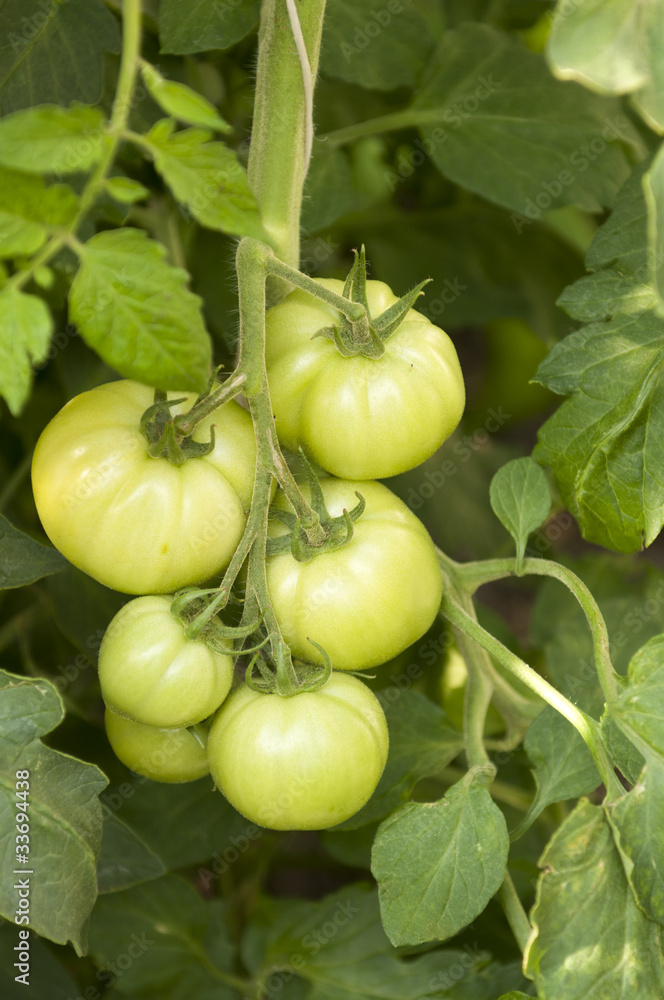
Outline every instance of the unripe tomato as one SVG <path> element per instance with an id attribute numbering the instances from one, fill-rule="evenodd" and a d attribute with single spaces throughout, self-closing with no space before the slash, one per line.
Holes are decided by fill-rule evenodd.
<path id="1" fill-rule="evenodd" d="M 108 710 L 104 713 L 106 732 L 112 748 L 119 760 L 132 771 L 155 781 L 170 783 L 181 783 L 199 779 L 209 772 L 206 751 L 188 729 L 165 729 L 144 725 L 121 717 Z M 196 731 L 205 745 L 207 730 L 202 726 L 197 726 Z"/>
<path id="2" fill-rule="evenodd" d="M 140 596 L 124 605 L 110 623 L 99 650 L 99 677 L 102 695 L 107 706 L 116 713 L 147 725 L 166 728 L 186 727 L 199 722 L 214 713 L 230 691 L 233 678 L 233 659 L 208 647 L 203 641 L 186 639 L 183 624 L 170 613 L 171 596 Z"/>
<path id="3" fill-rule="evenodd" d="M 389 738 L 385 716 L 377 698 L 357 677 L 334 673 L 320 690 L 287 697 L 258 693 L 245 686 L 232 693 L 216 715 L 208 738 L 208 758 L 214 782 L 232 805 L 251 822 L 270 829 L 283 830 L 323 829 L 340 823 L 356 813 L 371 797 L 386 764 Z"/>
<path id="4" fill-rule="evenodd" d="M 321 329 L 340 322 L 339 312 L 300 289 L 293 291 L 266 313 L 267 348 L 266 354 L 270 392 L 279 440 L 288 448 L 296 451 L 299 445 L 320 467 L 344 479 L 369 479 L 389 477 L 415 467 L 429 457 L 455 429 L 463 413 L 465 398 L 463 378 L 454 346 L 446 334 L 413 309 L 387 343 L 380 359 L 341 356 L 332 340 L 313 336 Z M 366 282 L 369 311 L 374 318 L 398 301 L 388 286 L 379 280 Z M 341 294 L 344 282 L 334 279 L 319 279 L 321 285 Z"/>
<path id="5" fill-rule="evenodd" d="M 326 650 L 335 669 L 361 670 L 381 664 L 398 654 L 427 631 L 439 610 L 442 593 L 442 579 L 432 541 L 421 521 L 386 486 L 373 481 L 356 482 L 327 478 L 320 481 L 328 510 L 333 517 L 357 505 L 356 489 L 366 501 L 366 509 L 355 524 L 352 540 L 341 548 L 316 555 L 309 562 L 298 562 L 289 552 L 267 557 L 267 580 L 273 608 L 287 643 L 297 657 L 322 664 L 321 653 L 308 641 L 309 637 Z M 283 494 L 279 493 L 275 505 L 291 509 Z M 277 523 L 269 529 L 277 537 L 287 530 Z M 309 497 L 308 489 L 303 488 L 304 496 Z"/>
<path id="6" fill-rule="evenodd" d="M 141 415 L 153 403 L 153 389 L 133 381 L 123 380 L 102 385 L 70 400 L 45 428 L 36 446 L 32 468 L 33 489 L 39 517 L 50 540 L 73 564 L 108 587 L 130 594 L 165 593 L 209 579 L 227 565 L 241 537 L 253 487 L 255 460 L 253 427 L 248 413 L 231 399 L 201 423 L 193 435 L 196 441 L 209 442 L 211 425 L 216 425 L 215 449 L 205 457 L 193 458 L 177 468 L 164 457 L 152 458 L 140 426 Z M 197 398 L 194 394 L 170 392 L 169 398 L 187 397 L 173 412 L 186 412 Z"/>

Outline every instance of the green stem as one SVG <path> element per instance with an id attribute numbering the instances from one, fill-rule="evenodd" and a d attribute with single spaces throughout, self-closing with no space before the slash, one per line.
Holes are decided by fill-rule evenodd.
<path id="1" fill-rule="evenodd" d="M 412 109 L 408 108 L 371 119 L 359 122 L 331 132 L 321 137 L 327 148 L 335 148 L 352 142 L 363 137 L 392 131 L 403 130 L 440 121 L 440 113 L 433 109 Z"/>
<path id="2" fill-rule="evenodd" d="M 363 305 L 338 294 L 322 285 L 314 279 L 294 268 L 284 263 L 270 254 L 265 257 L 265 266 L 268 273 L 274 275 L 311 294 L 316 298 L 340 312 L 351 322 L 357 322 L 366 318 L 366 311 Z"/>
<path id="3" fill-rule="evenodd" d="M 297 7 L 303 42 L 306 49 L 310 78 L 305 85 L 307 67 L 301 62 L 286 3 L 282 0 L 262 0 L 255 103 L 248 169 L 249 182 L 258 199 L 262 221 L 277 257 L 296 268 L 299 264 L 300 220 L 303 187 L 308 166 L 307 139 L 312 127 L 307 92 L 316 76 L 326 0 L 300 0 Z M 279 300 L 289 289 L 283 282 L 273 283 L 269 295 L 270 303 Z"/>
<path id="4" fill-rule="evenodd" d="M 234 373 L 221 385 L 198 402 L 188 411 L 175 417 L 173 422 L 177 433 L 183 437 L 190 436 L 198 424 L 222 405 L 240 393 L 246 381 L 246 375 L 242 373 Z"/>
<path id="5" fill-rule="evenodd" d="M 610 704 L 614 702 L 618 695 L 617 675 L 611 662 L 609 637 L 604 619 L 597 603 L 587 587 L 579 577 L 567 568 L 553 561 L 535 558 L 526 558 L 523 563 L 522 575 L 530 574 L 551 577 L 563 583 L 577 599 L 585 615 L 592 634 L 595 662 L 601 687 L 606 701 Z M 515 575 L 514 559 L 496 559 L 465 564 L 455 564 L 455 575 L 467 592 L 472 593 L 483 584 Z"/>
<path id="6" fill-rule="evenodd" d="M 490 759 L 484 746 L 484 729 L 486 717 L 493 690 L 487 667 L 489 660 L 484 649 L 470 640 L 462 630 L 455 628 L 455 638 L 467 667 L 468 675 L 464 700 L 464 738 L 468 768 L 490 764 Z M 453 598 L 459 601 L 470 618 L 475 618 L 475 611 L 470 596 L 456 592 Z"/>
<path id="7" fill-rule="evenodd" d="M 516 941 L 521 951 L 524 952 L 531 934 L 532 929 L 526 913 L 522 905 L 509 872 L 506 869 L 504 880 L 498 892 L 498 897 Z"/>
<path id="8" fill-rule="evenodd" d="M 499 780 L 494 780 L 490 786 L 490 790 L 492 797 L 522 812 L 528 812 L 532 804 L 532 796 L 510 784 Z M 455 784 L 463 778 L 467 772 L 458 767 L 448 766 L 441 773 L 440 778 L 451 785 Z"/>
<path id="9" fill-rule="evenodd" d="M 527 686 L 561 714 L 575 727 L 586 743 L 605 785 L 610 799 L 621 797 L 624 791 L 614 772 L 612 763 L 603 745 L 599 728 L 595 720 L 579 709 L 531 667 L 484 629 L 448 594 L 443 593 L 442 612 L 453 624 L 481 646 Z"/>

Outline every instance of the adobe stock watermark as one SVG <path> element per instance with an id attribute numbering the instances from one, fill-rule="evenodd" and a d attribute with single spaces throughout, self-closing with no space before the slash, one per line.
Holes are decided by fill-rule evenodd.
<path id="1" fill-rule="evenodd" d="M 477 112 L 481 104 L 493 95 L 502 85 L 502 81 L 495 80 L 491 72 L 488 76 L 480 75 L 475 78 L 475 86 L 442 113 L 440 120 L 443 124 L 432 129 L 426 137 L 415 140 L 412 149 L 407 153 L 400 153 L 395 170 L 386 171 L 384 175 L 386 181 L 392 192 L 401 183 L 413 174 L 436 150 L 448 140 L 450 132 L 458 129 Z"/>
<path id="2" fill-rule="evenodd" d="M 429 468 L 424 470 L 424 479 L 417 488 L 411 487 L 405 499 L 411 510 L 416 511 L 422 508 L 425 502 L 431 499 L 438 490 L 444 487 L 447 481 L 458 473 L 460 466 L 466 463 L 475 454 L 487 446 L 491 434 L 495 434 L 511 418 L 511 414 L 505 412 L 501 405 L 496 409 L 490 408 L 482 427 L 478 428 L 471 434 L 457 439 L 450 447 L 456 459 L 444 457 L 436 468 Z M 446 454 L 450 450 L 446 447 Z"/>
<path id="3" fill-rule="evenodd" d="M 562 193 L 564 188 L 574 184 L 577 176 L 585 172 L 607 149 L 611 143 L 625 138 L 624 133 L 631 127 L 626 119 L 616 116 L 612 119 L 605 117 L 605 126 L 601 133 L 588 143 L 581 144 L 568 158 L 569 168 L 562 169 L 553 177 L 541 181 L 539 192 L 532 198 L 527 199 L 521 212 L 511 213 L 511 220 L 519 235 L 525 227 L 538 220 L 544 212 L 551 208 Z"/>

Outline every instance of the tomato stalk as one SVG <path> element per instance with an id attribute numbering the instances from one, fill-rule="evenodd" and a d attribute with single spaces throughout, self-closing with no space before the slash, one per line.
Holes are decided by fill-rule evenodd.
<path id="1" fill-rule="evenodd" d="M 614 703 L 619 692 L 618 687 L 620 679 L 613 666 L 610 655 L 610 646 L 607 628 L 598 604 L 582 580 L 566 567 L 554 561 L 536 558 L 526 558 L 520 575 L 536 575 L 552 577 L 565 585 L 575 597 L 583 610 L 592 634 L 595 662 L 601 687 L 608 705 Z M 513 559 L 493 559 L 480 562 L 474 562 L 463 565 L 457 564 L 456 572 L 466 591 L 472 593 L 483 584 L 516 575 Z"/>
<path id="2" fill-rule="evenodd" d="M 249 181 L 259 203 L 262 221 L 278 258 L 295 268 L 299 265 L 300 245 L 300 221 L 303 187 L 307 171 L 312 130 L 311 94 L 317 71 L 325 4 L 325 0 L 302 0 L 291 7 L 283 0 L 263 0 L 261 11 L 256 89 L 248 170 Z M 287 281 L 279 280 L 269 284 L 268 299 L 271 305 L 289 291 Z M 298 37 L 301 33 L 299 52 Z"/>
<path id="3" fill-rule="evenodd" d="M 603 743 L 598 723 L 572 703 L 536 671 L 484 629 L 465 610 L 446 589 L 443 594 L 442 611 L 454 626 L 479 645 L 563 716 L 577 729 L 592 755 L 611 802 L 624 795 L 624 790 L 617 777 Z"/>

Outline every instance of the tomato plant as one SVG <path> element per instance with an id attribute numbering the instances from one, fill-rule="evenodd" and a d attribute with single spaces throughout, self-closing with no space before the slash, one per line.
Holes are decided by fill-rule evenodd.
<path id="1" fill-rule="evenodd" d="M 210 769 L 217 786 L 236 809 L 254 823 L 278 830 L 313 830 L 337 825 L 356 813 L 370 798 L 385 767 L 389 738 L 384 713 L 375 695 L 358 678 L 334 673 L 321 689 L 287 698 L 253 691 L 246 686 L 233 694 L 217 714 L 211 728 L 208 745 Z"/>
<path id="2" fill-rule="evenodd" d="M 211 426 L 215 426 L 214 448 L 209 454 L 180 466 L 148 453 L 149 443 L 141 429 L 141 418 L 152 402 L 153 392 L 143 385 L 127 380 L 101 385 L 70 400 L 45 428 L 36 446 L 32 466 L 33 489 L 38 512 L 46 534 L 72 563 L 109 587 L 131 594 L 165 593 L 188 584 L 203 582 L 227 565 L 242 533 L 252 489 L 255 452 L 250 418 L 235 402 L 230 401 L 198 425 L 194 436 L 201 442 L 210 440 Z M 185 412 L 196 398 L 191 394 L 180 395 L 186 402 L 174 411 Z"/>
<path id="3" fill-rule="evenodd" d="M 100 647 L 98 665 L 101 690 L 106 705 L 116 714 L 146 725 L 164 728 L 183 728 L 200 722 L 215 712 L 230 690 L 233 676 L 232 658 L 209 647 L 202 639 L 188 639 L 182 622 L 170 614 L 171 598 L 156 595 L 137 598 L 125 604 L 111 622 Z"/>
<path id="4" fill-rule="evenodd" d="M 0 4 L 0 735 L 0 995 L 45 997 L 294 1000 L 371 996 L 379 1000 L 600 1000 L 664 997 L 664 849 L 658 832 L 664 812 L 664 472 L 660 364 L 664 347 L 662 2 L 391 0 L 67 0 Z"/>
<path id="5" fill-rule="evenodd" d="M 295 452 L 301 445 L 316 464 L 344 479 L 371 479 L 393 476 L 422 463 L 451 435 L 460 420 L 465 400 L 463 378 L 453 343 L 446 334 L 414 309 L 410 309 L 386 342 L 382 356 L 344 355 L 334 341 L 319 335 L 321 331 L 341 327 L 339 311 L 297 289 L 268 311 L 266 319 L 268 375 L 277 431 L 283 444 Z M 366 282 L 366 300 L 371 318 L 378 318 L 399 302 L 397 296 L 381 281 Z M 336 279 L 318 279 L 326 287 L 342 295 L 344 284 Z"/>

